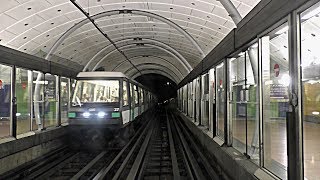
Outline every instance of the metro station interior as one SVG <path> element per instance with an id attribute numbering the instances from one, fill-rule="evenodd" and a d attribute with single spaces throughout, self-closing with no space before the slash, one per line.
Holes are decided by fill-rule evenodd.
<path id="1" fill-rule="evenodd" d="M 10 179 L 11 175 L 28 168 L 51 152 L 69 145 L 64 139 L 72 133 L 68 128 L 74 120 L 76 114 L 72 109 L 76 109 L 87 102 L 118 104 L 117 112 L 129 111 L 118 115 L 125 127 L 152 117 L 160 121 L 152 121 L 155 125 L 137 125 L 151 128 L 158 126 L 163 130 L 154 130 L 155 135 L 150 135 L 151 139 L 172 129 L 173 135 L 168 134 L 168 142 L 176 145 L 187 144 L 179 134 L 178 126 L 188 128 L 183 133 L 189 132 L 202 151 L 210 157 L 202 164 L 217 164 L 219 179 L 299 179 L 320 180 L 320 52 L 319 46 L 320 40 L 320 0 L 112 0 L 1 0 L 0 5 L 0 155 L 0 179 Z M 96 81 L 93 76 L 86 80 L 79 77 L 79 72 L 111 72 L 115 74 L 105 82 Z M 171 148 L 172 169 L 171 180 L 179 176 L 173 171 L 180 151 Z M 208 168 L 202 168 L 207 170 L 206 179 L 212 179 Z M 168 128 L 164 131 L 162 121 L 166 121 Z M 106 179 L 111 178 L 96 176 L 92 179 Z M 197 179 L 202 176 L 191 170 Z M 144 165 L 138 167 L 141 176 Z M 176 142 L 175 137 L 180 137 L 181 143 Z M 76 175 L 71 179 L 79 179 L 80 175 Z M 46 177 L 44 172 L 38 179 Z M 121 77 L 115 72 L 122 72 Z M 190 169 L 198 167 L 190 165 Z"/>

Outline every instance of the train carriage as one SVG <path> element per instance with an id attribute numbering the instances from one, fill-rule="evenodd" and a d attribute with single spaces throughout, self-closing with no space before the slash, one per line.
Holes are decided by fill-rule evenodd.
<path id="1" fill-rule="evenodd" d="M 78 74 L 76 86 L 72 97 L 72 101 L 68 116 L 70 125 L 98 125 L 101 127 L 106 127 L 100 125 L 107 125 L 109 129 L 122 127 L 132 121 L 146 110 L 151 107 L 151 103 L 150 96 L 146 96 L 146 94 L 151 94 L 142 85 L 135 81 L 130 79 L 121 72 L 82 72 Z"/>

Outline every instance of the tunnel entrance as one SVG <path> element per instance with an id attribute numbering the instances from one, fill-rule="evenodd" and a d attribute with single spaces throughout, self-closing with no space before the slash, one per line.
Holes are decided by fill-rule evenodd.
<path id="1" fill-rule="evenodd" d="M 162 102 L 171 98 L 175 98 L 177 97 L 177 93 L 176 91 L 177 85 L 175 82 L 168 78 L 162 75 L 152 73 L 150 74 L 145 74 L 137 77 L 135 80 L 151 90 L 151 92 L 156 93 L 154 94 L 158 97 L 158 101 L 161 102 Z"/>

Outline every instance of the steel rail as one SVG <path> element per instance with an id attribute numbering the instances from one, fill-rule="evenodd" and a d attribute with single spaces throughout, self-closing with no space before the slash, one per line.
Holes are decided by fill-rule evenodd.
<path id="1" fill-rule="evenodd" d="M 179 127 L 178 126 L 176 121 L 173 121 L 175 125 L 177 132 L 178 135 L 182 143 L 182 145 L 185 151 L 190 164 L 194 173 L 195 174 L 191 174 L 191 176 L 193 175 L 196 177 L 193 179 L 197 179 L 201 180 L 206 179 L 204 175 L 200 170 L 201 169 L 197 161 L 193 155 L 188 144 L 183 135 Z"/>
<path id="2" fill-rule="evenodd" d="M 154 129 L 154 125 L 153 124 L 152 129 L 150 129 L 142 145 L 137 157 L 136 158 L 129 173 L 127 177 L 127 180 L 134 180 L 137 175 L 141 164 L 142 164 L 142 160 L 144 159 L 147 149 L 148 146 Z M 117 176 L 114 176 L 113 179 L 114 180 L 118 179 L 123 169 L 119 169 L 122 170 L 117 172 Z M 126 164 L 122 164 L 123 166 L 124 168 Z M 131 157 L 127 157 L 128 159 Z M 134 151 L 134 149 L 131 150 Z"/>
<path id="3" fill-rule="evenodd" d="M 213 168 L 211 166 L 207 159 L 198 146 L 194 141 L 190 135 L 180 121 L 177 121 L 178 125 L 179 123 L 182 130 L 183 131 L 186 138 L 188 138 L 190 143 L 197 153 L 201 160 L 201 161 L 210 177 L 210 179 L 220 179 L 220 178 Z"/>
<path id="4" fill-rule="evenodd" d="M 78 179 L 91 168 L 92 168 L 93 165 L 97 163 L 95 162 L 97 162 L 108 152 L 104 151 L 99 154 L 92 160 L 83 168 L 76 174 L 70 179 L 72 180 L 76 180 Z"/>
<path id="5" fill-rule="evenodd" d="M 148 127 L 151 125 L 150 120 L 144 129 L 144 127 L 143 125 L 127 144 L 119 153 L 114 159 L 107 167 L 102 169 L 93 179 L 94 180 L 100 180 L 104 178 L 109 172 L 114 165 L 120 158 L 123 154 L 126 149 L 131 145 L 136 137 L 141 136 L 135 141 L 139 142 L 142 138 L 143 134 L 145 134 L 148 129 Z M 140 135 L 141 130 L 142 132 Z"/>
<path id="6" fill-rule="evenodd" d="M 182 149 L 180 149 L 182 156 L 183 159 L 185 163 L 184 164 L 185 167 L 189 175 L 190 179 L 190 180 L 194 180 L 194 177 L 192 175 L 192 171 L 190 167 L 190 163 L 189 165 L 187 157 L 186 154 L 185 150 L 184 152 L 183 149 L 182 142 L 180 141 L 179 140 L 178 134 L 175 126 L 174 125 L 176 125 L 172 122 L 173 124 L 171 125 L 173 125 L 173 129 L 175 133 L 174 136 L 175 134 L 177 141 L 177 145 Z"/>
<path id="7" fill-rule="evenodd" d="M 180 180 L 180 173 L 177 160 L 175 149 L 173 138 L 172 131 L 169 120 L 168 116 L 167 109 L 166 110 L 167 123 L 168 129 L 169 143 L 170 147 L 170 151 L 172 164 L 174 179 L 176 180 Z"/>
<path id="8" fill-rule="evenodd" d="M 113 178 L 111 179 L 113 180 L 117 180 L 120 176 L 122 172 L 128 163 L 128 162 L 131 157 L 133 153 L 141 142 L 142 138 L 144 134 L 141 134 L 141 135 L 128 154 L 125 159 L 122 163 L 120 167 L 117 171 Z M 148 143 L 145 142 L 149 142 L 151 136 L 153 131 L 153 127 L 154 127 L 152 123 L 151 128 L 151 130 L 148 130 L 146 137 L 145 137 L 143 145 L 146 143 L 145 147 Z M 150 128 L 145 128 L 148 129 Z"/>

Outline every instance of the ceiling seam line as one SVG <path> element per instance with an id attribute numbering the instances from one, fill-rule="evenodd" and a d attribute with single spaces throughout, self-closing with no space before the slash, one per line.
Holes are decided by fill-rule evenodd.
<path id="1" fill-rule="evenodd" d="M 137 71 L 139 71 L 141 73 L 140 71 L 128 58 L 116 45 L 110 37 L 100 29 L 94 21 L 85 10 L 83 10 L 81 6 L 76 3 L 75 0 L 70 0 L 89 20 L 103 36 L 109 40 L 112 45 L 113 43 L 113 45 L 117 51 L 125 57 L 131 65 L 137 69 Z"/>

